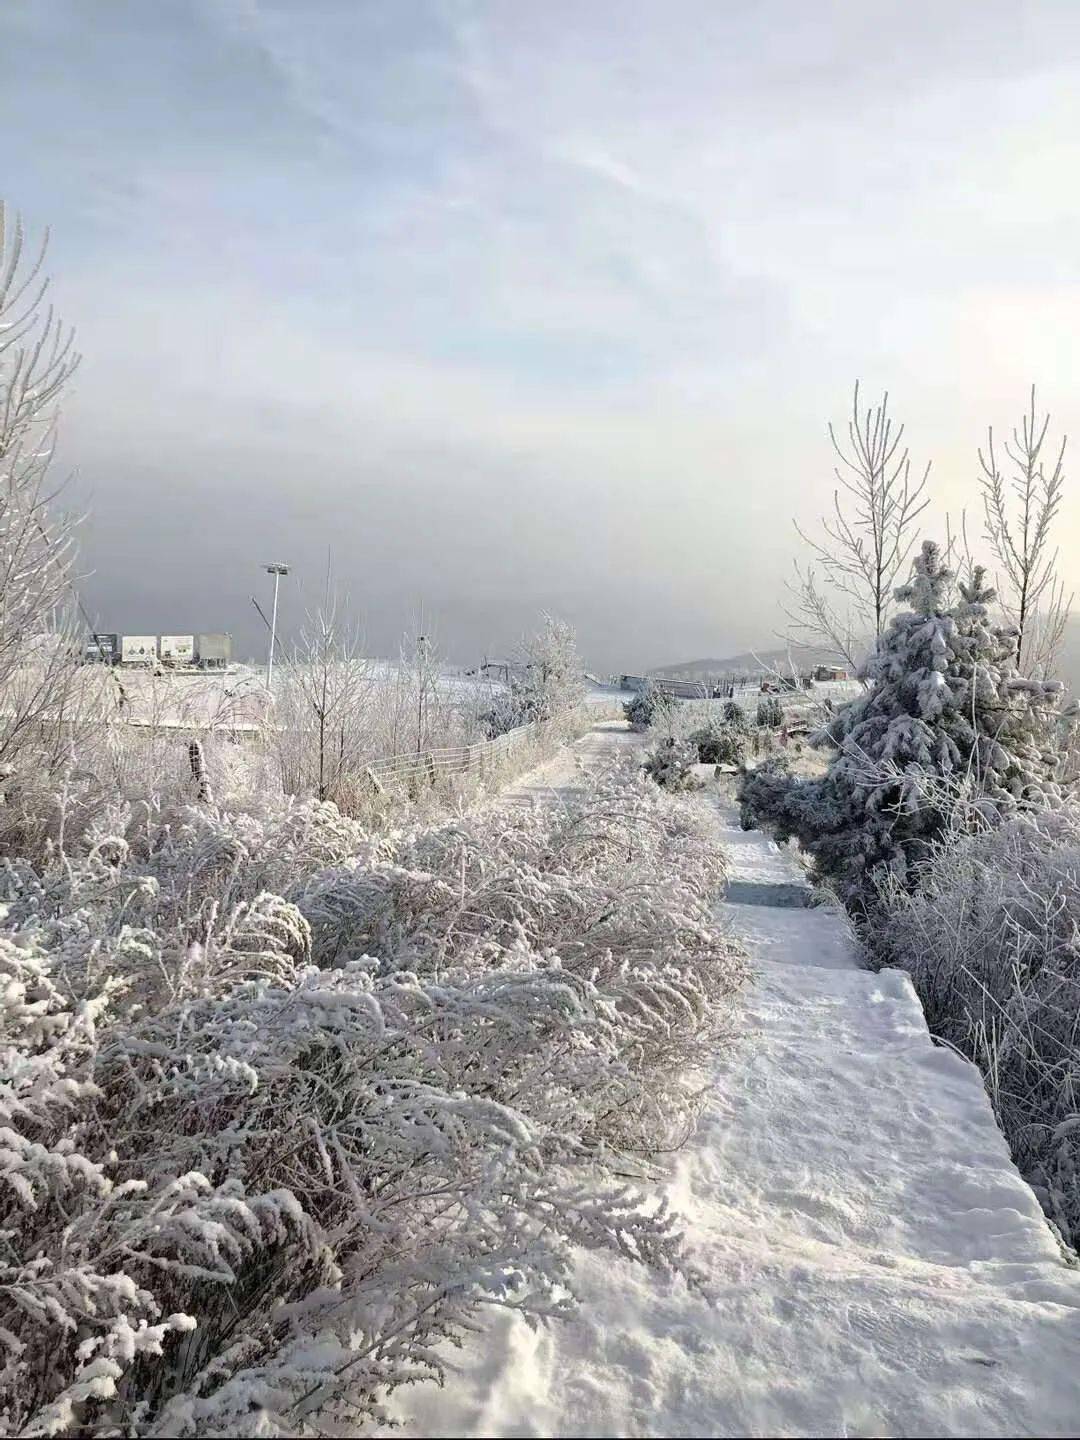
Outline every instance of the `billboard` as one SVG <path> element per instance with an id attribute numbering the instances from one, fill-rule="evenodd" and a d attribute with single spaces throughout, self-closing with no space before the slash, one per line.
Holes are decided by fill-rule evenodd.
<path id="1" fill-rule="evenodd" d="M 174 635 L 162 635 L 160 640 L 160 656 L 163 662 L 175 664 L 188 665 L 193 663 L 195 651 L 194 634 Z"/>
<path id="2" fill-rule="evenodd" d="M 136 663 L 151 664 L 157 659 L 157 637 L 153 635 L 123 635 L 121 642 L 121 659 L 123 663 Z"/>

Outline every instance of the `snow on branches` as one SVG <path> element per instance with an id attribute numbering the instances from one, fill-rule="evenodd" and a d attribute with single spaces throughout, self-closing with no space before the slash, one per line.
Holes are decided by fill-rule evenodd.
<path id="1" fill-rule="evenodd" d="M 228 813 L 211 798 L 171 811 L 116 806 L 49 863 L 5 862 L 0 889 L 0 1434 L 283 1435 L 380 1420 L 380 1397 L 409 1380 L 440 1373 L 436 1342 L 463 1336 L 484 1304 L 515 1308 L 536 1323 L 571 1306 L 571 1246 L 600 1247 L 689 1278 L 675 1218 L 647 1200 L 648 1154 L 688 1134 L 700 1099 L 693 1066 L 720 1028 L 744 963 L 713 922 L 708 903 L 723 876 L 723 859 L 693 806 L 658 791 L 630 767 L 599 778 L 561 811 L 493 807 L 421 834 L 371 841 L 327 804 L 283 805 L 275 814 Z"/>
<path id="2" fill-rule="evenodd" d="M 1080 879 L 1080 812 L 1074 802 L 1052 811 L 1019 814 L 994 827 L 960 827 L 943 838 L 916 868 L 913 886 L 887 885 L 869 939 L 877 964 L 900 966 L 910 973 L 932 1029 L 978 1064 L 1015 1159 L 1066 1240 L 1074 1246 L 1080 1241 L 1080 1099 L 1075 1078 L 1080 1071 L 1080 1044 L 1076 1020 L 1080 1007 Z"/>
<path id="3" fill-rule="evenodd" d="M 995 597 L 980 566 L 958 586 L 937 545 L 928 540 L 914 560 L 910 582 L 896 590 L 901 605 L 861 672 L 869 690 L 835 715 L 818 738 L 835 750 L 826 776 L 808 780 L 793 779 L 776 766 L 766 766 L 745 778 L 742 797 L 749 808 L 785 836 L 796 836 L 813 856 L 820 874 L 836 883 L 844 900 L 858 914 L 872 904 L 877 885 L 887 875 L 902 878 L 908 865 L 920 859 L 946 825 L 946 812 L 934 801 L 943 780 L 962 786 L 987 817 L 1057 804 L 1057 689 L 1051 685 L 1022 681 L 1015 671 L 1015 632 L 992 622 L 989 608 Z"/>

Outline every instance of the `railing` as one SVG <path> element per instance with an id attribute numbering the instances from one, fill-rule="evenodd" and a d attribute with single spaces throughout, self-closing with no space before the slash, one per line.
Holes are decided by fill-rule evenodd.
<path id="1" fill-rule="evenodd" d="M 473 774 L 479 777 L 493 772 L 502 761 L 512 754 L 541 737 L 548 722 L 535 721 L 503 733 L 494 739 L 461 746 L 436 748 L 372 760 L 365 769 L 377 789 L 396 787 L 414 782 L 434 784 L 440 776 L 451 774 Z"/>

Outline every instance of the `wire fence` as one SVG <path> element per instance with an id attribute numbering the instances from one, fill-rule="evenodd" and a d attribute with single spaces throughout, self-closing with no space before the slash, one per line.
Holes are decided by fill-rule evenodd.
<path id="1" fill-rule="evenodd" d="M 461 775 L 478 779 L 490 778 L 526 757 L 539 761 L 546 752 L 582 733 L 595 723 L 608 719 L 623 719 L 623 706 L 617 697 L 582 706 L 576 715 L 566 715 L 558 719 L 533 721 L 505 732 L 495 738 L 452 747 L 431 748 L 369 761 L 365 768 L 370 781 L 377 790 L 433 786 L 444 776 Z"/>
<path id="2" fill-rule="evenodd" d="M 493 773 L 511 757 L 525 749 L 538 747 L 550 722 L 534 721 L 508 731 L 492 739 L 459 746 L 434 748 L 372 760 L 366 765 L 367 772 L 379 789 L 422 783 L 434 784 L 442 776 L 453 774 L 474 775 L 479 778 Z"/>

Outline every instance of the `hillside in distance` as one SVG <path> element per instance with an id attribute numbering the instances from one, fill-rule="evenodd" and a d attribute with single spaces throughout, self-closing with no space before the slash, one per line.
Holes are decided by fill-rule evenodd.
<path id="1" fill-rule="evenodd" d="M 704 658 L 653 668 L 651 674 L 676 678 L 699 679 L 736 672 L 756 672 L 763 668 L 787 671 L 792 665 L 800 671 L 822 664 L 836 663 L 834 653 L 814 647 L 791 649 L 785 646 L 742 652 L 720 658 Z M 1080 634 L 1078 634 L 1078 658 L 1080 658 Z"/>
<path id="2" fill-rule="evenodd" d="M 787 671 L 792 664 L 801 671 L 819 664 L 836 664 L 834 653 L 815 647 L 798 648 L 774 647 L 742 652 L 718 658 L 707 657 L 653 668 L 650 673 L 673 678 L 700 679 L 736 672 L 754 672 L 763 668 Z M 1074 696 L 1080 694 L 1080 614 L 1070 619 L 1066 627 L 1056 673 Z"/>

